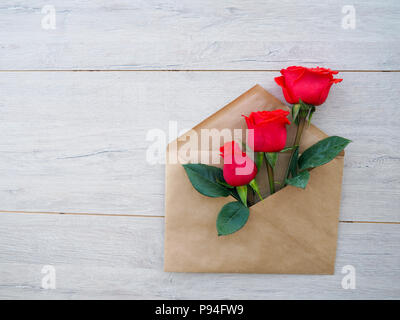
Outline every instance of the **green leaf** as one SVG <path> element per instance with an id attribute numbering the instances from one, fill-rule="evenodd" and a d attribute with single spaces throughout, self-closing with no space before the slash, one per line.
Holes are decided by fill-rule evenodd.
<path id="1" fill-rule="evenodd" d="M 235 187 L 233 186 L 232 186 L 227 183 L 223 181 L 219 181 L 218 178 L 216 181 L 221 185 L 229 189 L 233 189 Z"/>
<path id="2" fill-rule="evenodd" d="M 296 147 L 295 151 L 294 151 L 290 161 L 288 173 L 288 177 L 291 175 L 293 177 L 297 175 L 297 165 L 298 161 L 299 149 L 300 148 Z"/>
<path id="3" fill-rule="evenodd" d="M 183 166 L 188 176 L 190 181 L 195 189 L 200 193 L 206 196 L 211 197 L 226 197 L 231 194 L 231 190 L 228 188 L 220 184 L 218 181 L 225 182 L 222 169 L 215 167 L 202 164 L 185 164 Z"/>
<path id="4" fill-rule="evenodd" d="M 300 172 L 299 175 L 296 176 L 289 179 L 286 179 L 286 184 L 294 186 L 300 188 L 305 189 L 310 177 L 310 173 L 307 171 L 302 171 L 304 172 Z"/>
<path id="5" fill-rule="evenodd" d="M 236 187 L 230 185 L 225 182 L 220 182 L 222 181 L 217 180 L 218 183 L 227 188 L 230 190 L 230 195 L 236 199 L 237 200 L 241 201 L 240 196 L 236 189 Z"/>
<path id="6" fill-rule="evenodd" d="M 278 154 L 277 152 L 265 152 L 265 156 L 268 162 L 271 166 L 273 168 L 274 168 L 277 160 Z"/>
<path id="7" fill-rule="evenodd" d="M 298 161 L 299 170 L 301 171 L 307 169 L 317 167 L 327 163 L 336 157 L 351 141 L 347 139 L 337 136 L 333 136 L 322 140 L 318 142 L 303 152 Z"/>
<path id="8" fill-rule="evenodd" d="M 241 200 L 239 195 L 235 187 L 230 185 L 225 182 L 220 182 L 222 181 L 217 180 L 218 183 L 227 188 L 230 189 L 230 195 L 235 198 L 235 199 L 240 201 Z"/>
<path id="9" fill-rule="evenodd" d="M 231 234 L 241 229 L 246 223 L 248 219 L 249 215 L 249 208 L 245 207 L 241 202 L 237 201 L 235 202 L 231 202 L 224 205 L 219 214 L 217 220 L 216 225 L 219 236 Z"/>

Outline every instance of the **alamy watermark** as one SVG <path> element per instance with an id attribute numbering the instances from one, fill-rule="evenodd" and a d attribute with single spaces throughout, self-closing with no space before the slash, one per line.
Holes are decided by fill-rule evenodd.
<path id="1" fill-rule="evenodd" d="M 56 270 L 54 266 L 50 265 L 44 265 L 41 270 L 41 273 L 44 274 L 41 281 L 41 288 L 44 289 L 56 289 Z"/>
<path id="2" fill-rule="evenodd" d="M 245 146 L 254 139 L 254 129 L 236 129 L 232 130 L 228 128 L 212 129 L 189 130 L 178 138 L 178 126 L 176 121 L 169 121 L 168 129 L 168 133 L 162 129 L 156 128 L 149 130 L 146 135 L 146 141 L 151 142 L 146 151 L 146 162 L 152 165 L 169 163 L 174 164 L 199 163 L 211 165 L 221 163 L 221 158 L 220 147 L 229 141 L 234 141 L 241 145 L 242 151 L 246 153 L 251 159 L 254 159 L 254 152 Z M 237 163 L 243 162 L 243 157 L 239 154 L 234 153 L 232 157 L 224 157 L 224 164 L 230 164 L 233 160 Z M 237 175 L 246 175 L 252 168 L 252 164 L 247 161 L 245 166 L 237 168 Z"/>
<path id="3" fill-rule="evenodd" d="M 41 27 L 45 30 L 55 30 L 56 28 L 56 10 L 54 6 L 52 5 L 46 5 L 42 7 L 41 12 L 44 15 L 41 20 Z"/>
<path id="4" fill-rule="evenodd" d="M 356 270 L 354 266 L 352 265 L 346 265 L 342 268 L 341 273 L 346 275 L 343 277 L 341 282 L 342 288 L 347 290 L 350 289 L 356 289 Z"/>
<path id="5" fill-rule="evenodd" d="M 355 29 L 356 27 L 356 11 L 354 6 L 352 5 L 346 5 L 342 7 L 342 13 L 343 15 L 341 25 L 343 29 Z"/>

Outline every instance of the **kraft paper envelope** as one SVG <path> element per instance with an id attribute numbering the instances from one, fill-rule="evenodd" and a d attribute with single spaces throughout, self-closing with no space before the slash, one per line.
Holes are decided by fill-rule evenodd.
<path id="1" fill-rule="evenodd" d="M 201 195 L 192 186 L 182 165 L 168 160 L 168 155 L 176 144 L 178 149 L 182 147 L 181 141 L 206 128 L 210 129 L 237 128 L 247 129 L 242 115 L 248 115 L 251 111 L 268 110 L 287 107 L 261 87 L 257 85 L 199 124 L 190 131 L 168 146 L 166 167 L 165 236 L 164 270 L 170 272 L 249 273 L 320 274 L 333 274 L 336 252 L 338 221 L 341 196 L 342 174 L 344 161 L 342 153 L 329 163 L 311 170 L 311 177 L 305 190 L 288 186 L 250 207 L 250 216 L 245 226 L 234 234 L 218 237 L 216 229 L 216 219 L 220 210 L 224 204 L 236 200 L 231 197 L 221 198 L 212 198 Z M 303 132 L 300 152 L 328 135 L 311 125 Z M 289 155 L 283 152 L 279 157 L 276 171 L 280 182 L 287 164 Z M 257 177 L 257 181 L 266 181 L 261 187 L 264 194 L 268 193 L 266 172 L 260 171 Z M 295 126 L 291 125 L 288 133 L 287 146 L 293 143 Z M 218 151 L 219 146 L 213 150 Z"/>

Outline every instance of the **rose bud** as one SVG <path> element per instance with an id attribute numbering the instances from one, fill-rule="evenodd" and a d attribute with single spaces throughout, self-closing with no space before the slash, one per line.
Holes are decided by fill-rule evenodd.
<path id="1" fill-rule="evenodd" d="M 241 186 L 249 184 L 255 177 L 257 173 L 257 168 L 255 164 L 252 159 L 247 156 L 245 152 L 242 151 L 238 143 L 234 141 L 225 143 L 220 149 L 221 155 L 224 159 L 223 174 L 224 178 L 227 183 L 232 186 Z"/>
<path id="2" fill-rule="evenodd" d="M 334 79 L 333 75 L 338 74 L 338 71 L 333 71 L 329 69 L 317 67 L 318 68 L 307 68 L 299 66 L 293 66 L 280 70 L 282 76 L 275 78 L 276 83 L 282 88 L 284 96 L 287 102 L 291 104 L 295 104 L 299 103 L 299 99 L 308 104 L 316 106 L 321 105 L 327 98 L 332 84 L 341 82 L 344 79 Z"/>
<path id="3" fill-rule="evenodd" d="M 249 130 L 250 129 L 254 129 L 249 131 L 248 138 L 248 145 L 256 152 L 279 152 L 285 147 L 287 135 L 286 125 L 291 123 L 290 122 L 287 117 L 290 112 L 280 109 L 279 110 L 252 112 L 248 117 L 244 115 Z"/>

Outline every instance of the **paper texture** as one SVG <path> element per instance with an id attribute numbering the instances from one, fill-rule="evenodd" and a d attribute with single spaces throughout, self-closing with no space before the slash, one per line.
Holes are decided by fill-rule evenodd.
<path id="1" fill-rule="evenodd" d="M 216 218 L 223 205 L 235 200 L 231 197 L 223 198 L 211 198 L 203 196 L 193 188 L 181 164 L 166 163 L 165 233 L 164 270 L 170 272 L 253 273 L 318 274 L 333 274 L 336 254 L 337 233 L 341 194 L 343 159 L 343 153 L 329 163 L 312 170 L 310 180 L 305 190 L 289 186 L 285 187 L 266 199 L 250 207 L 250 216 L 245 226 L 237 232 L 231 235 L 218 237 L 216 229 Z M 251 111 L 269 110 L 287 107 L 261 87 L 257 85 L 195 127 L 184 136 L 188 137 L 204 128 L 229 129 L 241 128 L 245 129 L 246 125 L 242 115 L 249 115 Z M 328 136 L 311 124 L 303 133 L 301 143 L 301 151 Z M 288 161 L 288 153 L 278 160 L 277 172 L 282 178 Z M 268 193 L 266 173 L 261 171 L 256 180 L 266 182 L 262 185 L 263 193 Z M 290 126 L 287 142 L 288 147 L 293 143 L 295 126 Z M 171 144 L 167 151 L 167 159 L 171 148 Z M 178 143 L 178 149 L 182 146 Z"/>

